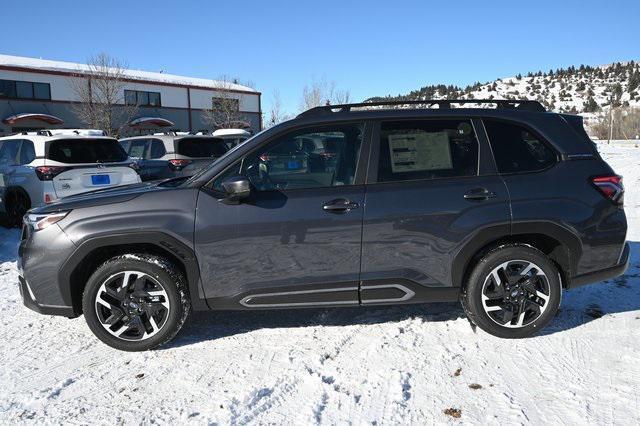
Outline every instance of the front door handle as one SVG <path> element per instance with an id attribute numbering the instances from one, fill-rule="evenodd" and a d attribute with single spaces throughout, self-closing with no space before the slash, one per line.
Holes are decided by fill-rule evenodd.
<path id="1" fill-rule="evenodd" d="M 347 199 L 335 199 L 328 202 L 323 205 L 323 210 L 328 212 L 335 213 L 341 213 L 350 211 L 359 207 L 359 204 L 351 201 Z"/>
<path id="2" fill-rule="evenodd" d="M 489 190 L 485 188 L 475 188 L 470 190 L 464 194 L 464 198 L 468 200 L 481 200 L 479 201 L 485 200 L 497 197 L 496 193 Z"/>

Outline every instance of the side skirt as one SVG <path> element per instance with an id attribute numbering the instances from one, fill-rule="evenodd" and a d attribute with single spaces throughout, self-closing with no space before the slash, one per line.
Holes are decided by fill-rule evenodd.
<path id="1" fill-rule="evenodd" d="M 241 310 L 278 309 L 355 306 L 366 305 L 394 305 L 403 304 L 458 301 L 461 288 L 455 287 L 426 287 L 407 279 L 386 279 L 357 282 L 345 282 L 317 285 L 284 287 L 276 289 L 272 288 L 264 288 L 245 292 L 228 297 L 224 297 L 207 299 L 207 304 L 214 310 Z"/>

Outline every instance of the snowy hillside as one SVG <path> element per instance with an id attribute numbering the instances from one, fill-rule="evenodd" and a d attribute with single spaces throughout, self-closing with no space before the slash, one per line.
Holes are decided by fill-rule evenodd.
<path id="1" fill-rule="evenodd" d="M 565 292 L 558 317 L 539 336 L 521 340 L 503 340 L 471 328 L 457 303 L 393 307 L 325 309 L 281 311 L 200 313 L 195 315 L 173 342 L 162 349 L 144 353 L 124 353 L 106 347 L 92 335 L 83 320 L 41 316 L 22 306 L 17 285 L 16 258 L 19 230 L 0 230 L 0 424 L 363 424 L 640 424 L 640 190 L 640 150 L 632 142 L 601 146 L 602 154 L 618 173 L 624 175 L 628 190 L 625 200 L 632 250 L 631 267 L 623 277 Z"/>
<path id="2" fill-rule="evenodd" d="M 584 66 L 530 73 L 483 83 L 479 83 L 463 88 L 455 86 L 439 85 L 426 86 L 418 90 L 402 95 L 372 98 L 368 100 L 383 100 L 387 99 L 408 100 L 437 99 L 522 99 L 537 100 L 543 103 L 548 109 L 560 112 L 587 113 L 594 113 L 606 109 L 613 102 L 614 106 L 640 107 L 640 64 L 632 61 L 625 63 L 617 63 L 598 67 Z"/>

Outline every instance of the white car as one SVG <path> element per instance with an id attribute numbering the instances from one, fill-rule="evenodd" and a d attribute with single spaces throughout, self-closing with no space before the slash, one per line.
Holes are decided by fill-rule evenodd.
<path id="1" fill-rule="evenodd" d="M 51 131 L 29 132 L 0 138 L 0 212 L 5 212 L 11 225 L 20 225 L 23 216 L 28 209 L 50 203 L 59 198 L 103 188 L 137 183 L 141 181 L 129 158 L 116 139 L 100 135 L 102 131 L 88 130 L 53 130 Z"/>

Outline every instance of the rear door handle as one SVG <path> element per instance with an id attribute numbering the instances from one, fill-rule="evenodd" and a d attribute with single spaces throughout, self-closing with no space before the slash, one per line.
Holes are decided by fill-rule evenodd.
<path id="1" fill-rule="evenodd" d="M 333 213 L 341 213 L 350 211 L 359 207 L 359 204 L 351 201 L 347 199 L 335 199 L 328 202 L 323 205 L 323 210 Z"/>
<path id="2" fill-rule="evenodd" d="M 490 191 L 485 188 L 475 188 L 470 190 L 464 194 L 464 198 L 468 200 L 486 200 L 491 198 L 495 198 L 497 196 L 495 192 Z"/>

